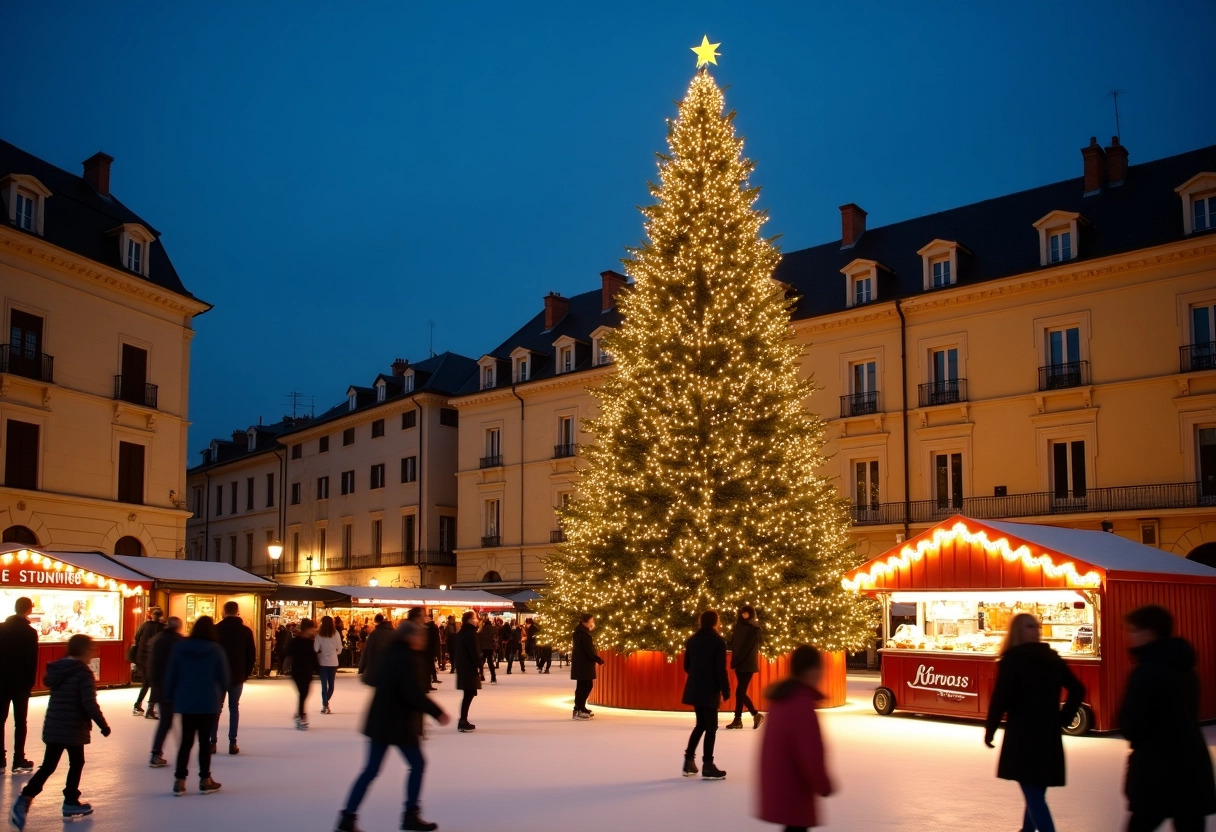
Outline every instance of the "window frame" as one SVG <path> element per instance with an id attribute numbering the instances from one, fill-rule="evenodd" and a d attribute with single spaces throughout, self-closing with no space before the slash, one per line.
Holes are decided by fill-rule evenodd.
<path id="1" fill-rule="evenodd" d="M 1055 210 L 1036 221 L 1032 226 L 1038 231 L 1040 251 L 1040 265 L 1044 267 L 1062 265 L 1079 258 L 1080 238 L 1080 227 L 1088 224 L 1083 216 L 1075 212 Z M 1058 259 L 1051 259 L 1051 242 L 1054 237 L 1064 233 L 1069 234 L 1069 249 L 1067 257 L 1062 256 Z"/>
<path id="2" fill-rule="evenodd" d="M 355 469 L 351 469 L 340 472 L 340 496 L 346 496 L 355 493 Z"/>
<path id="3" fill-rule="evenodd" d="M 1209 200 L 1216 197 L 1216 172 L 1206 171 L 1197 174 L 1179 186 L 1174 189 L 1181 199 L 1181 205 L 1184 237 L 1197 233 L 1207 233 L 1216 227 L 1212 213 L 1213 207 L 1211 203 L 1208 204 L 1208 224 L 1206 228 L 1196 228 L 1194 212 L 1196 200 Z"/>
<path id="4" fill-rule="evenodd" d="M 385 463 L 377 463 L 370 466 L 369 473 L 369 490 L 376 490 L 386 488 L 385 469 Z"/>
<path id="5" fill-rule="evenodd" d="M 7 219 L 10 224 L 22 230 L 42 236 L 44 233 L 46 201 L 53 193 L 35 177 L 27 174 L 11 174 L 0 180 L 0 192 L 4 193 L 3 201 L 7 211 Z M 30 228 L 25 228 L 18 223 L 17 211 L 19 194 L 28 199 L 32 198 L 33 217 Z"/>

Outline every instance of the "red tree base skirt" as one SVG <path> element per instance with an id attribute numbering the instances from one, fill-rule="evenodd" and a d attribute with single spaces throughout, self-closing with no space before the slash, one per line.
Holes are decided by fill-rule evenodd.
<path id="1" fill-rule="evenodd" d="M 598 668 L 598 677 L 589 700 L 591 704 L 631 709 L 675 711 L 691 711 L 692 707 L 680 704 L 686 679 L 682 653 L 669 663 L 664 653 L 649 651 L 622 656 L 608 649 L 599 652 L 606 663 Z M 825 696 L 819 707 L 837 707 L 846 702 L 846 677 L 845 656 L 843 652 L 823 652 L 825 671 L 821 691 Z M 758 710 L 768 711 L 768 704 L 762 693 L 771 685 L 789 676 L 789 655 L 784 655 L 770 660 L 760 657 L 760 671 L 752 679 L 747 692 Z M 721 704 L 719 711 L 734 711 L 735 672 L 728 669 L 733 698 Z"/>

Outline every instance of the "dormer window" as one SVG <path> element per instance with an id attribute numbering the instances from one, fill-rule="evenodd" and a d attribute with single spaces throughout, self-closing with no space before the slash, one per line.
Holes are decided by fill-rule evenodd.
<path id="1" fill-rule="evenodd" d="M 516 365 L 516 378 L 517 382 L 527 381 L 529 377 L 529 359 L 526 355 L 518 359 Z"/>
<path id="2" fill-rule="evenodd" d="M 1182 201 L 1184 235 L 1216 229 L 1216 172 L 1201 172 L 1175 189 Z"/>
<path id="3" fill-rule="evenodd" d="M 558 372 L 565 373 L 572 371 L 574 367 L 574 350 L 573 346 L 563 346 L 558 351 Z"/>
<path id="4" fill-rule="evenodd" d="M 385 380 L 381 379 L 376 382 L 376 402 L 384 402 L 386 398 L 386 385 Z"/>
<path id="5" fill-rule="evenodd" d="M 513 366 L 513 376 L 516 383 L 526 382 L 533 377 L 534 364 L 532 352 L 524 347 L 520 347 L 511 352 L 511 358 Z"/>
<path id="6" fill-rule="evenodd" d="M 480 375 L 480 387 L 482 390 L 495 388 L 497 380 L 497 359 L 491 356 L 484 356 L 479 363 L 481 368 Z"/>
<path id="7" fill-rule="evenodd" d="M 150 247 L 154 239 L 151 233 L 141 225 L 134 223 L 126 223 L 110 232 L 117 234 L 122 265 L 129 270 L 146 277 L 149 272 L 149 261 Z"/>
<path id="8" fill-rule="evenodd" d="M 257 448 L 257 437 L 255 429 L 247 432 L 247 452 L 254 452 Z"/>
<path id="9" fill-rule="evenodd" d="M 0 190 L 7 208 L 7 220 L 18 228 L 39 235 L 43 235 L 45 199 L 52 193 L 33 176 L 18 174 L 14 174 L 0 180 Z"/>
<path id="10" fill-rule="evenodd" d="M 923 285 L 924 290 L 938 289 L 954 285 L 958 281 L 959 265 L 958 260 L 960 251 L 966 253 L 967 249 L 956 242 L 939 239 L 935 239 L 916 252 L 922 257 Z"/>
<path id="11" fill-rule="evenodd" d="M 1038 230 L 1040 242 L 1040 264 L 1046 266 L 1065 262 L 1078 256 L 1078 225 L 1085 222 L 1084 218 L 1074 212 L 1054 211 L 1035 222 L 1034 227 Z"/>
<path id="12" fill-rule="evenodd" d="M 1216 228 L 1216 192 L 1196 196 L 1192 201 L 1193 212 L 1192 225 L 1193 232 Z"/>
<path id="13" fill-rule="evenodd" d="M 352 411 L 356 409 L 358 404 L 357 397 L 357 392 L 353 387 L 348 390 L 348 411 Z"/>
<path id="14" fill-rule="evenodd" d="M 595 366 L 611 364 L 613 360 L 612 356 L 604 346 L 604 337 L 613 330 L 609 327 L 599 327 L 591 333 L 592 345 L 593 362 Z"/>
<path id="15" fill-rule="evenodd" d="M 950 260 L 946 258 L 940 258 L 930 262 L 931 270 L 931 278 L 933 287 L 937 288 L 949 285 L 954 282 L 952 277 Z"/>
<path id="16" fill-rule="evenodd" d="M 403 378 L 404 393 L 410 393 L 414 391 L 415 387 L 415 373 L 411 370 L 406 373 Z"/>
<path id="17" fill-rule="evenodd" d="M 870 303 L 878 298 L 878 288 L 877 284 L 878 270 L 884 267 L 876 261 L 865 259 L 856 259 L 840 270 L 846 277 L 846 306 L 851 307 Z"/>
<path id="18" fill-rule="evenodd" d="M 864 276 L 859 276 L 853 279 L 853 305 L 859 305 L 871 302 L 874 294 L 873 289 L 873 278 L 868 275 Z"/>
<path id="19" fill-rule="evenodd" d="M 36 206 L 35 197 L 27 191 L 19 189 L 16 195 L 16 202 L 15 223 L 18 228 L 33 232 L 36 220 Z"/>

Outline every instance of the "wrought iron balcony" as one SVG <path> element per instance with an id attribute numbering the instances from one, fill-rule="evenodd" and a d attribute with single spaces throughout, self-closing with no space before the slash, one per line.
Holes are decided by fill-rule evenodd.
<path id="1" fill-rule="evenodd" d="M 840 412 L 841 418 L 877 413 L 877 391 L 867 391 L 841 396 L 840 400 Z"/>
<path id="2" fill-rule="evenodd" d="M 22 350 L 19 346 L 5 344 L 0 346 L 0 373 L 7 373 L 53 384 L 53 357 L 46 354 Z"/>
<path id="3" fill-rule="evenodd" d="M 967 382 L 966 378 L 960 378 L 933 382 L 919 385 L 919 407 L 925 407 L 953 404 L 967 400 Z"/>
<path id="4" fill-rule="evenodd" d="M 444 566 L 454 567 L 456 564 L 456 557 L 455 553 L 451 551 L 435 550 L 420 550 L 418 560 L 419 565 Z"/>
<path id="5" fill-rule="evenodd" d="M 1187 345 L 1180 348 L 1180 372 L 1189 372 L 1216 369 L 1216 342 L 1208 342 Z"/>
<path id="6" fill-rule="evenodd" d="M 501 467 L 503 463 L 501 455 L 495 455 L 480 458 L 480 468 L 484 469 L 486 468 Z"/>
<path id="7" fill-rule="evenodd" d="M 855 525 L 868 525 L 900 523 L 904 522 L 904 503 L 875 503 L 868 505 L 856 505 L 850 506 L 850 514 Z"/>
<path id="8" fill-rule="evenodd" d="M 380 566 L 382 555 L 375 553 L 360 554 L 352 555 L 350 559 L 350 568 L 372 568 Z"/>
<path id="9" fill-rule="evenodd" d="M 493 547 L 497 547 L 501 545 L 501 535 L 490 535 L 481 537 L 481 546 L 485 548 Z"/>
<path id="10" fill-rule="evenodd" d="M 1076 361 L 1049 365 L 1039 367 L 1038 374 L 1038 389 L 1041 391 L 1071 388 L 1090 384 L 1089 361 Z"/>
<path id="11" fill-rule="evenodd" d="M 158 401 L 158 386 L 154 384 L 136 382 L 129 377 L 125 383 L 123 375 L 114 375 L 114 399 L 123 401 L 155 409 Z"/>
<path id="12" fill-rule="evenodd" d="M 550 543 L 560 543 L 566 541 L 566 536 L 564 530 L 558 529 L 556 530 L 551 530 L 550 537 Z"/>
<path id="13" fill-rule="evenodd" d="M 569 444 L 559 444 L 554 446 L 553 458 L 564 458 L 576 456 L 577 450 L 576 444 L 571 443 Z"/>
<path id="14" fill-rule="evenodd" d="M 329 555 L 324 560 L 324 568 L 328 570 L 339 570 L 349 568 L 345 557 L 341 555 Z"/>

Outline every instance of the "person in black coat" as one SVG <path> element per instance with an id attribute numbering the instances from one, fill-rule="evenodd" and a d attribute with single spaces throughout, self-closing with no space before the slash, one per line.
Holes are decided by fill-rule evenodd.
<path id="1" fill-rule="evenodd" d="M 230 674 L 230 681 L 226 694 L 230 717 L 228 736 L 230 756 L 240 752 L 237 742 L 239 719 L 239 704 L 245 682 L 253 673 L 256 662 L 256 650 L 252 628 L 244 624 L 239 614 L 239 605 L 230 600 L 223 605 L 223 618 L 215 626 L 216 636 L 227 657 Z M 210 738 L 211 752 L 216 753 L 219 723 L 218 718 Z"/>
<path id="2" fill-rule="evenodd" d="M 5 740 L 7 716 L 11 705 L 14 722 L 14 743 L 13 774 L 33 772 L 34 763 L 25 757 L 28 726 L 28 703 L 37 673 L 38 634 L 27 620 L 33 609 L 32 599 L 22 596 L 14 604 L 14 614 L 0 624 L 0 774 L 4 773 L 7 762 Z"/>
<path id="3" fill-rule="evenodd" d="M 593 614 L 584 613 L 580 615 L 578 625 L 573 632 L 571 656 L 571 679 L 576 681 L 575 695 L 572 719 L 590 719 L 593 715 L 585 706 L 597 676 L 597 666 L 603 664 L 604 660 L 598 655 L 591 635 L 596 623 Z"/>
<path id="4" fill-rule="evenodd" d="M 152 640 L 163 630 L 163 609 L 154 606 L 149 609 L 149 619 L 141 624 L 135 635 L 134 642 L 136 667 L 142 680 L 142 684 L 132 711 L 134 715 L 145 715 L 149 718 L 155 718 L 155 700 L 152 701 L 146 714 L 143 707 L 143 702 L 150 689 L 149 676 L 149 663 Z"/>
<path id="5" fill-rule="evenodd" d="M 1065 764 L 1061 730 L 1072 722 L 1085 695 L 1085 688 L 1055 651 L 1040 641 L 1041 624 L 1033 615 L 1022 613 L 1013 617 L 1002 650 L 986 723 L 984 742 L 991 749 L 997 727 L 1004 716 L 1008 716 L 997 769 L 998 778 L 1017 781 L 1025 798 L 1023 829 L 1054 830 L 1054 825 L 1045 799 L 1047 787 L 1065 785 Z M 1060 705 L 1060 689 L 1067 689 L 1067 698 L 1062 709 Z"/>
<path id="6" fill-rule="evenodd" d="M 704 735 L 702 775 L 704 779 L 723 780 L 727 773 L 717 768 L 713 759 L 716 737 L 719 701 L 728 701 L 731 695 L 726 665 L 726 643 L 719 633 L 719 617 L 716 611 L 706 610 L 700 616 L 700 630 L 685 642 L 684 667 L 687 677 L 681 703 L 693 706 L 696 717 L 696 723 L 685 750 L 683 774 L 690 777 L 698 773 L 695 763 L 695 756 L 698 745 Z"/>
<path id="7" fill-rule="evenodd" d="M 181 618 L 172 615 L 166 621 L 165 628 L 152 642 L 150 665 L 151 700 L 159 705 L 160 719 L 154 736 L 149 763 L 149 767 L 163 767 L 168 764 L 163 755 L 163 745 L 172 726 L 175 712 L 173 703 L 164 693 L 164 682 L 173 648 L 183 638 L 181 631 L 183 623 Z"/>
<path id="8" fill-rule="evenodd" d="M 425 765 L 419 742 L 422 714 L 428 714 L 442 725 L 450 724 L 450 718 L 438 705 L 425 695 L 426 677 L 419 675 L 418 657 L 427 655 L 426 633 L 415 630 L 413 636 L 408 636 L 405 621 L 382 656 L 375 684 L 375 692 L 366 717 L 363 733 L 370 739 L 367 765 L 353 784 L 336 828 L 337 832 L 357 832 L 357 811 L 368 788 L 378 774 L 384 757 L 390 746 L 397 746 L 410 767 L 402 830 L 435 830 L 439 825 L 423 820 L 420 815 L 419 798 Z M 422 611 L 419 607 L 417 619 L 421 619 Z"/>
<path id="9" fill-rule="evenodd" d="M 177 756 L 173 795 L 185 795 L 189 758 L 196 736 L 198 740 L 199 793 L 208 794 L 218 791 L 222 785 L 212 779 L 210 767 L 212 753 L 210 741 L 220 714 L 225 694 L 231 683 L 227 657 L 216 636 L 214 620 L 209 616 L 201 616 L 193 623 L 189 636 L 176 643 L 171 653 L 164 680 L 164 696 L 173 703 L 180 720 L 182 734 Z"/>
<path id="10" fill-rule="evenodd" d="M 314 674 L 318 672 L 319 666 L 314 640 L 317 633 L 317 626 L 312 620 L 305 618 L 300 623 L 298 632 L 292 639 L 287 648 L 287 658 L 290 664 L 290 674 L 297 688 L 298 706 L 294 719 L 297 729 L 307 730 L 309 724 L 305 710 L 305 705 Z"/>
<path id="11" fill-rule="evenodd" d="M 426 644 L 426 654 L 429 666 L 429 677 L 432 686 L 440 683 L 438 676 L 438 664 L 441 652 L 439 631 L 432 614 L 425 622 L 427 639 Z"/>
<path id="12" fill-rule="evenodd" d="M 463 612 L 461 627 L 457 634 L 448 641 L 457 679 L 457 688 L 463 692 L 458 731 L 468 733 L 477 727 L 468 720 L 469 707 L 481 686 L 479 668 L 481 656 L 478 646 L 477 630 L 478 616 L 474 611 Z"/>
<path id="13" fill-rule="evenodd" d="M 745 605 L 740 608 L 737 620 L 732 631 L 730 647 L 731 651 L 730 667 L 735 670 L 736 678 L 735 708 L 734 719 L 726 728 L 731 729 L 743 729 L 742 712 L 745 707 L 753 718 L 753 728 L 758 729 L 765 719 L 756 709 L 747 692 L 751 680 L 759 670 L 759 648 L 762 632 L 753 607 L 749 605 Z"/>
<path id="14" fill-rule="evenodd" d="M 1198 719 L 1199 681 L 1195 671 L 1196 654 L 1188 642 L 1173 635 L 1173 617 L 1165 608 L 1151 604 L 1125 615 L 1125 625 L 1136 666 L 1129 675 L 1117 725 L 1131 745 L 1124 790 L 1132 813 L 1127 832 L 1152 832 L 1170 817 L 1177 832 L 1203 832 L 1205 815 L 1216 814 L 1216 786 L 1211 759 Z"/>
<path id="15" fill-rule="evenodd" d="M 512 665 L 517 659 L 521 673 L 525 672 L 524 660 L 521 652 L 522 648 L 522 629 L 517 622 L 509 622 L 504 625 L 504 640 L 508 675 L 512 673 Z"/>
<path id="16" fill-rule="evenodd" d="M 491 684 L 497 684 L 496 674 L 495 647 L 497 634 L 492 621 L 489 617 L 482 619 L 478 634 L 478 645 L 481 652 L 483 666 L 488 666 Z M 484 670 L 479 670 L 479 679 L 484 682 Z"/>

